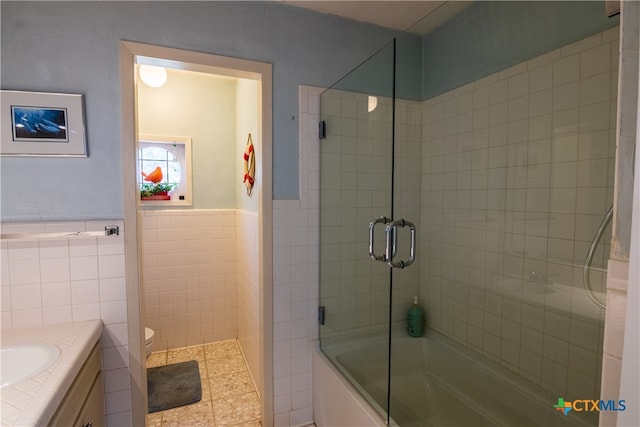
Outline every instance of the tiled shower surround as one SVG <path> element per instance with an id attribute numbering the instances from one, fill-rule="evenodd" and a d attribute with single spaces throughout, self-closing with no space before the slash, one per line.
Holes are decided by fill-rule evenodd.
<path id="1" fill-rule="evenodd" d="M 420 103 L 398 100 L 396 117 L 397 177 L 396 211 L 407 219 L 415 218 L 418 226 L 418 263 L 394 275 L 394 321 L 404 322 L 411 295 L 418 293 L 428 326 L 534 383 L 567 398 L 599 397 L 600 386 L 604 312 L 589 299 L 583 288 L 583 266 L 590 243 L 613 198 L 619 28 L 614 28 L 542 55 Z M 351 334 L 380 323 L 373 319 L 387 302 L 388 284 L 367 296 L 365 286 L 375 274 L 362 262 L 355 261 L 353 271 L 333 270 L 328 288 L 321 289 L 328 310 L 333 302 L 335 315 L 325 332 L 335 335 Z M 355 188 L 336 187 L 337 191 L 321 200 L 355 209 L 355 219 L 364 223 L 357 243 L 366 252 L 368 222 L 375 217 L 376 192 L 368 198 L 357 171 L 370 165 L 384 175 L 386 166 L 367 150 L 358 149 L 356 153 L 336 153 L 330 178 L 321 178 L 322 189 L 340 181 Z M 364 149 L 370 132 L 364 95 L 332 90 L 323 96 L 323 119 L 342 118 L 338 138 L 359 138 Z M 597 248 L 589 277 L 598 300 L 604 301 L 604 281 L 611 240 L 610 225 Z M 336 225 L 348 226 L 334 233 L 337 239 L 348 239 L 349 215 L 329 214 Z M 309 152 L 314 153 L 314 120 L 301 133 L 309 138 Z M 318 165 L 309 161 L 310 183 Z M 354 114 L 348 111 L 360 97 L 360 109 Z M 421 165 L 408 165 L 411 157 L 421 159 Z M 354 127 L 343 126 L 352 118 L 360 123 Z M 419 271 L 419 275 L 402 276 L 411 269 Z M 310 154 L 314 161 L 326 161 L 325 157 Z M 412 203 L 419 203 L 419 214 L 414 214 Z M 412 144 L 413 135 L 422 143 Z"/>
<path id="2" fill-rule="evenodd" d="M 583 288 L 583 267 L 589 245 L 613 198 L 618 54 L 618 27 L 548 53 L 426 101 L 423 110 L 421 258 L 421 299 L 425 305 L 428 325 L 533 382 L 569 398 L 599 395 L 604 312 L 589 300 Z M 604 273 L 609 252 L 610 226 L 592 263 L 591 284 L 600 301 L 604 301 Z"/>
<path id="3" fill-rule="evenodd" d="M 376 109 L 367 113 L 368 95 L 333 89 L 322 94 L 321 106 L 324 120 L 327 124 L 327 137 L 310 149 L 317 151 L 320 146 L 319 160 L 322 169 L 320 201 L 320 250 L 323 305 L 326 311 L 326 320 L 321 332 L 325 338 L 385 330 L 388 322 L 389 290 L 389 269 L 384 262 L 373 262 L 366 250 L 369 244 L 369 223 L 380 216 L 391 217 L 391 164 L 392 99 L 378 96 Z M 420 219 L 419 207 L 420 177 L 420 137 L 421 103 L 412 101 L 396 100 L 397 123 L 395 163 L 396 179 L 395 210 L 394 219 L 403 218 L 417 224 Z M 418 295 L 419 260 L 412 267 L 401 271 L 394 269 L 393 321 L 402 321 L 414 295 Z M 374 253 L 382 254 L 384 243 L 384 225 L 378 224 L 374 234 Z M 408 232 L 402 230 L 399 239 L 397 259 L 408 259 Z"/>

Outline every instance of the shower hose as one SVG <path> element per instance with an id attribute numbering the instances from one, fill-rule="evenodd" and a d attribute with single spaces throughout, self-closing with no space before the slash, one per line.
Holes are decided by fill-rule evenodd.
<path id="1" fill-rule="evenodd" d="M 587 294 L 594 304 L 603 309 L 606 309 L 606 303 L 597 299 L 592 290 L 590 280 L 590 275 L 589 275 L 594 254 L 598 244 L 607 226 L 612 219 L 613 211 L 613 204 L 611 206 L 600 224 L 595 234 L 588 251 L 583 268 L 583 285 Z"/>

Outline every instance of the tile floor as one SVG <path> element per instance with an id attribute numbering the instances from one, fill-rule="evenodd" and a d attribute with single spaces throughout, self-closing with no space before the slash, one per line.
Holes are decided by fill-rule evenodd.
<path id="1" fill-rule="evenodd" d="M 147 360 L 147 368 L 191 360 L 198 361 L 200 372 L 202 391 L 202 400 L 197 403 L 169 410 L 147 414 L 147 427 L 183 426 L 206 427 L 261 427 L 260 402 L 246 364 L 236 340 L 228 340 L 209 344 L 152 353 Z"/>

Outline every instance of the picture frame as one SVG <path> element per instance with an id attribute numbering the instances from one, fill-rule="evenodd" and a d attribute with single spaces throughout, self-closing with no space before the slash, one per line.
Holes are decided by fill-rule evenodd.
<path id="1" fill-rule="evenodd" d="M 87 157 L 83 96 L 78 94 L 51 93 L 2 90 L 0 96 L 0 156 L 46 156 Z"/>

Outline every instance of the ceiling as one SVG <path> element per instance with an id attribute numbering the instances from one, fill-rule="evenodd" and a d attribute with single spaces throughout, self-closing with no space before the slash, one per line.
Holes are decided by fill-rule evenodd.
<path id="1" fill-rule="evenodd" d="M 358 21 L 365 22 L 400 31 L 407 31 L 418 34 L 423 35 L 428 33 L 470 5 L 474 1 L 448 1 L 432 0 L 410 1 L 370 1 L 366 0 L 346 1 L 331 0 L 327 1 L 283 0 L 283 2 L 293 6 L 307 8 L 318 12 L 335 15 Z"/>

